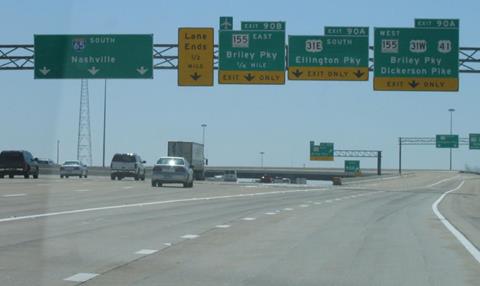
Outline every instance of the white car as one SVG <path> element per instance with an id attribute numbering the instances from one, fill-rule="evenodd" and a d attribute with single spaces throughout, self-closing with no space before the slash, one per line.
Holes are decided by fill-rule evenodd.
<path id="1" fill-rule="evenodd" d="M 237 172 L 234 170 L 225 170 L 223 177 L 223 180 L 226 182 L 237 182 L 238 178 L 237 176 Z"/>
<path id="2" fill-rule="evenodd" d="M 161 186 L 165 183 L 179 183 L 183 184 L 183 187 L 193 187 L 193 181 L 194 179 L 192 166 L 190 164 L 187 160 L 181 157 L 161 157 L 157 162 L 153 168 L 152 175 L 152 182 L 151 180 L 152 187 Z"/>
<path id="3" fill-rule="evenodd" d="M 68 178 L 70 176 L 77 176 L 80 178 L 87 178 L 88 176 L 88 170 L 87 166 L 83 164 L 79 161 L 66 161 L 61 165 L 60 170 L 60 178 L 64 178 L 64 177 Z"/>

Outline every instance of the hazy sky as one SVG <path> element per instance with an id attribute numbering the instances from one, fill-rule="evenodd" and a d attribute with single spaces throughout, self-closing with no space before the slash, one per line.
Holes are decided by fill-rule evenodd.
<path id="1" fill-rule="evenodd" d="M 335 142 L 335 149 L 363 149 L 384 150 L 384 168 L 396 168 L 398 163 L 398 136 L 430 136 L 449 132 L 449 108 L 455 108 L 454 131 L 464 137 L 471 133 L 480 133 L 480 74 L 461 74 L 459 93 L 445 93 L 373 92 L 372 72 L 369 82 L 291 82 L 278 86 L 218 85 L 215 77 L 215 87 L 192 88 L 178 87 L 176 70 L 156 70 L 153 80 L 108 80 L 107 164 L 116 152 L 136 152 L 151 164 L 160 156 L 165 155 L 168 140 L 202 141 L 202 123 L 208 124 L 206 137 L 207 153 L 211 165 L 260 165 L 260 151 L 265 151 L 265 166 L 316 166 L 328 167 L 343 166 L 343 158 L 330 162 L 308 162 L 309 141 Z M 219 16 L 234 16 L 234 29 L 239 29 L 241 20 L 286 20 L 286 35 L 322 35 L 324 26 L 370 26 L 370 44 L 373 44 L 373 27 L 413 27 L 415 18 L 460 18 L 460 45 L 480 47 L 479 16 L 480 1 L 384 1 L 129 1 L 27 1 L 15 0 L 2 3 L 0 44 L 33 44 L 33 34 L 128 33 L 154 34 L 154 43 L 177 43 L 178 27 L 214 27 L 217 36 Z M 33 80 L 33 71 L 0 71 L 0 118 L 1 122 L 0 149 L 28 149 L 37 157 L 56 159 L 56 140 L 61 140 L 61 160 L 74 159 L 76 155 L 80 85 L 80 80 Z M 103 102 L 104 80 L 89 80 L 93 157 L 94 165 L 101 165 L 102 151 Z M 405 150 L 404 163 L 406 168 L 448 168 L 448 150 L 410 146 Z M 480 151 L 471 151 L 464 146 L 454 152 L 454 167 L 480 166 Z M 375 159 L 362 160 L 362 167 L 374 167 Z"/>

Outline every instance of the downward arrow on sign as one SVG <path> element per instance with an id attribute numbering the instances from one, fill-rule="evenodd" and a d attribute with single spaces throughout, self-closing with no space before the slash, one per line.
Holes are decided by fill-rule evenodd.
<path id="1" fill-rule="evenodd" d="M 248 81 L 251 81 L 256 77 L 254 76 L 250 73 L 249 73 L 243 77 Z"/>
<path id="2" fill-rule="evenodd" d="M 44 66 L 41 70 L 40 68 L 39 70 L 44 76 L 48 74 L 50 70 L 48 69 Z"/>
<path id="3" fill-rule="evenodd" d="M 190 75 L 193 80 L 197 81 L 201 76 L 202 75 L 200 75 L 196 72 L 192 75 Z"/>
<path id="4" fill-rule="evenodd" d="M 139 67 L 141 68 L 137 68 L 137 72 L 141 74 L 142 75 L 143 75 L 149 70 L 147 69 L 143 66 Z"/>
<path id="5" fill-rule="evenodd" d="M 412 88 L 416 89 L 415 88 L 420 84 L 414 80 L 411 82 L 409 82 L 409 84 Z"/>
<path id="6" fill-rule="evenodd" d="M 304 73 L 302 72 L 298 69 L 297 69 L 293 72 L 292 73 L 298 78 Z"/>
<path id="7" fill-rule="evenodd" d="M 96 68 L 94 65 L 92 68 L 88 69 L 89 73 L 92 75 L 94 75 L 100 71 L 100 69 L 96 69 Z"/>
<path id="8" fill-rule="evenodd" d="M 354 74 L 357 78 L 361 78 L 364 74 L 364 72 L 362 72 L 359 70 L 357 70 Z"/>

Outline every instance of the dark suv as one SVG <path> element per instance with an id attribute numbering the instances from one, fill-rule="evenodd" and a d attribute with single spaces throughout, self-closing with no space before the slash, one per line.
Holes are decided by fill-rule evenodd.
<path id="1" fill-rule="evenodd" d="M 30 175 L 32 175 L 34 179 L 37 179 L 39 174 L 38 159 L 33 157 L 31 153 L 27 151 L 2 151 L 0 154 L 0 178 L 4 178 L 5 174 L 12 178 L 16 175 L 22 175 L 26 178 L 29 178 Z"/>

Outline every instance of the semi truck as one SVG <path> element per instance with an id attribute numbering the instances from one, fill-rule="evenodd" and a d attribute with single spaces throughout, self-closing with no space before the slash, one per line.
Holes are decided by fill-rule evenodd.
<path id="1" fill-rule="evenodd" d="M 205 145 L 193 142 L 173 141 L 168 141 L 168 156 L 177 157 L 183 157 L 192 165 L 194 173 L 194 178 L 197 180 L 205 180 L 205 165 L 204 146 Z"/>

